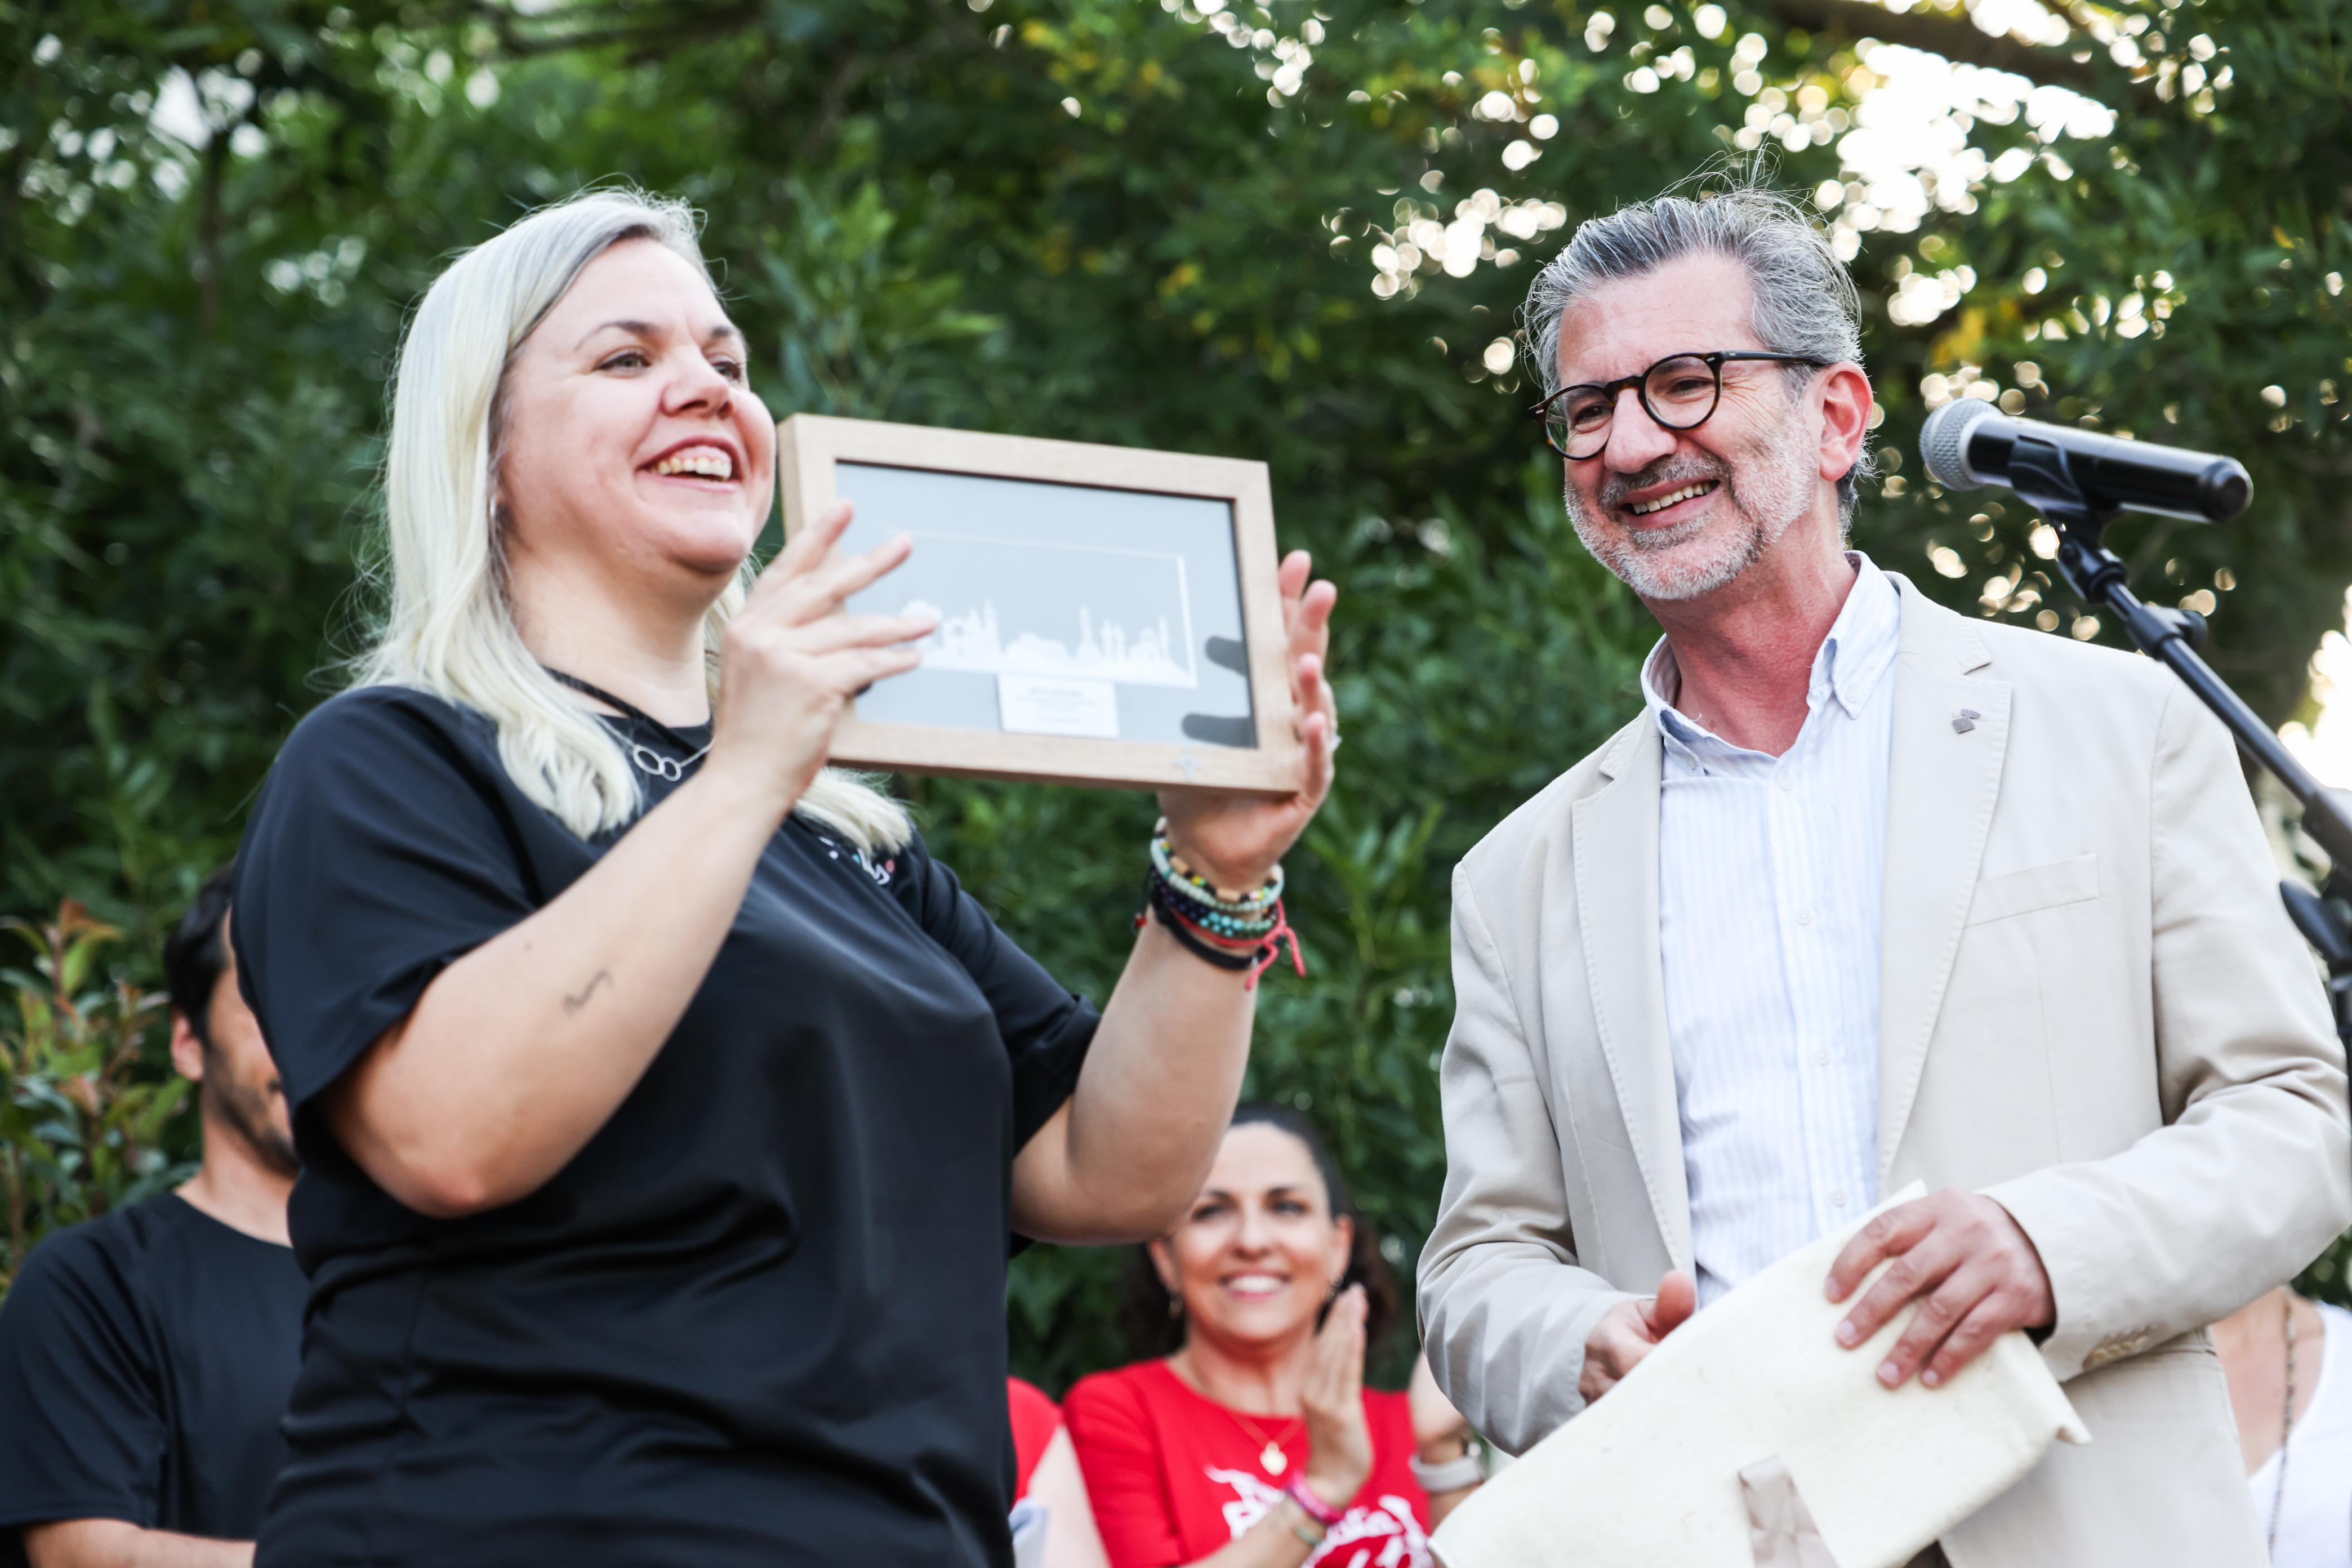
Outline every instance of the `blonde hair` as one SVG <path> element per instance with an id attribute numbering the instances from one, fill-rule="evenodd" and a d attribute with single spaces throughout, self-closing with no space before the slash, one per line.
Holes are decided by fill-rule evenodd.
<path id="1" fill-rule="evenodd" d="M 520 790 L 583 838 L 625 826 L 642 809 L 641 780 L 618 739 L 545 670 L 520 637 L 506 590 L 500 520 L 494 503 L 505 382 L 516 351 L 589 263 L 615 243 L 642 237 L 664 245 L 707 275 L 693 212 L 681 203 L 625 190 L 595 189 L 536 211 L 456 260 L 432 285 L 409 324 L 398 356 L 385 479 L 384 618 L 356 665 L 355 684 L 412 686 L 485 714 L 495 724 L 501 763 Z M 906 810 L 857 775 L 824 769 L 793 808 L 871 852 L 902 846 L 913 834 Z M 704 618 L 707 673 L 715 704 L 724 630 L 757 571 L 749 559 Z"/>

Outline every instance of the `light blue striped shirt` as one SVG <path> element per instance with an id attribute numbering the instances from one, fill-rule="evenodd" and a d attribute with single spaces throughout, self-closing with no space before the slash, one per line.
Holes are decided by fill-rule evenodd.
<path id="1" fill-rule="evenodd" d="M 1739 748 L 1711 733 L 1670 705 L 1681 684 L 1670 645 L 1662 639 L 1643 667 L 1643 688 L 1664 746 L 1660 831 L 1660 939 L 1669 1041 L 1675 1077 L 1699 1300 L 1704 1304 L 1875 1203 L 1882 895 L 1895 658 L 1902 614 L 1898 590 L 1866 557 L 1853 552 L 1858 577 L 1812 665 L 1806 721 L 1783 757 Z"/>

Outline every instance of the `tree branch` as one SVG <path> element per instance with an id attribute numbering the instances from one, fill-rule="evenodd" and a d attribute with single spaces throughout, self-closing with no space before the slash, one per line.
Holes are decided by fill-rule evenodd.
<path id="1" fill-rule="evenodd" d="M 823 91 L 812 123 L 801 140 L 802 157 L 811 161 L 823 157 L 847 110 L 850 96 L 869 78 L 879 75 L 886 79 L 919 63 L 930 55 L 949 50 L 977 48 L 978 38 L 966 36 L 966 30 L 951 27 L 947 37 L 932 32 L 884 55 L 852 52 L 840 59 Z"/>
<path id="2" fill-rule="evenodd" d="M 2068 51 L 2029 44 L 2006 34 L 1990 36 L 1965 18 L 1920 9 L 1900 14 L 1861 0 L 1748 0 L 1752 8 L 1792 28 L 1853 38 L 1871 37 L 1937 54 L 1954 60 L 2015 74 L 2041 83 L 2062 85 L 2110 102 L 2127 79 L 2105 68 L 2095 56 L 2089 61 L 2076 61 Z"/>
<path id="3" fill-rule="evenodd" d="M 511 58 L 617 47 L 634 64 L 657 59 L 688 44 L 741 30 L 757 23 L 761 11 L 756 0 L 733 0 L 729 4 L 667 9 L 643 5 L 614 5 L 598 7 L 571 7 L 550 15 L 519 14 L 503 4 L 480 4 L 474 14 L 491 27 L 502 55 Z"/>
<path id="4" fill-rule="evenodd" d="M 199 293 L 199 331 L 209 338 L 217 323 L 222 289 L 222 226 L 225 177 L 230 151 L 229 139 L 241 118 L 215 127 L 202 151 L 196 235 L 195 269 Z"/>

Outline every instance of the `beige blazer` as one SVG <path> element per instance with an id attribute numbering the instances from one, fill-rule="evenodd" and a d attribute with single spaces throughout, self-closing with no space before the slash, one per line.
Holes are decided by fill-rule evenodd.
<path id="1" fill-rule="evenodd" d="M 2345 1066 L 2310 955 L 2283 912 L 2271 858 L 2227 732 L 2154 661 L 1950 613 L 1898 577 L 1904 617 L 1895 678 L 1883 939 L 1878 1147 L 1881 1191 L 1915 1180 L 1987 1192 L 2013 1214 L 2041 1251 L 2058 1309 L 2042 1352 L 2094 1434 L 2089 1447 L 2054 1448 L 2035 1472 L 1943 1540 L 1953 1568 L 2257 1568 L 2264 1561 L 2218 1363 L 2201 1328 L 2296 1271 L 2352 1220 Z M 1454 878 L 1456 1013 L 1441 1072 L 1449 1166 L 1440 1214 L 1420 1264 L 1420 1309 L 1436 1381 L 1476 1427 L 1507 1450 L 1522 1450 L 1578 1413 L 1583 1342 L 1603 1312 L 1691 1261 L 1688 1207 L 1657 941 L 1661 741 L 1644 714 L 1515 813 L 1466 856 Z"/>

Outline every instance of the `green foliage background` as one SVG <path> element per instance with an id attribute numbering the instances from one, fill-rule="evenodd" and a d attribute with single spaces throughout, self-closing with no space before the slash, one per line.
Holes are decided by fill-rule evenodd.
<path id="1" fill-rule="evenodd" d="M 2256 509 L 2226 531 L 2138 522 L 2116 532 L 2150 594 L 2220 591 L 2212 658 L 2275 721 L 2304 700 L 2307 651 L 2340 618 L 2352 553 L 2345 525 L 2346 270 L 2352 269 L 2352 9 L 2324 0 L 2059 4 L 2063 44 L 1988 35 L 1955 8 L 1779 0 L 1612 10 L 1572 0 L 1281 0 L 1202 12 L 1138 0 L 0 0 L 0 910 L 33 916 L 72 894 L 125 929 L 124 972 L 149 978 L 159 926 L 235 845 L 252 789 L 357 635 L 388 361 L 405 311 L 450 252 L 586 182 L 621 177 L 695 201 L 771 405 L 1261 458 L 1272 466 L 1284 543 L 1307 546 L 1344 589 L 1336 661 L 1349 735 L 1339 789 L 1293 868 L 1312 977 L 1271 984 L 1250 1087 L 1313 1105 L 1408 1268 L 1442 1175 L 1432 1062 L 1448 1019 L 1447 868 L 1480 834 L 1630 713 L 1647 616 L 1579 551 L 1528 426 L 1521 373 L 1485 365 L 1558 227 L 1452 277 L 1427 258 L 1391 298 L 1374 294 L 1374 249 L 1470 199 L 1554 203 L 1570 224 L 1681 179 L 1755 123 L 1779 142 L 1792 189 L 1841 177 L 1832 135 L 1873 78 L 1863 39 L 1909 43 L 2085 91 L 2118 111 L 2113 137 L 2043 148 L 2021 122 L 1972 124 L 1975 146 L 2043 153 L 2016 180 L 1979 179 L 1912 230 L 1864 232 L 1856 263 L 1890 448 L 1912 441 L 1931 374 L 2055 417 L 2241 454 L 2257 476 Z M 1008 927 L 1074 985 L 1106 991 L 1121 957 L 1149 804 L 1132 796 L 913 780 L 929 833 Z M 1937 493 L 1904 468 L 1864 508 L 1857 542 L 1958 605 L 2073 625 L 2014 509 Z M 1017 1264 L 1010 1312 L 1018 1365 L 1050 1386 L 1120 1358 L 1108 1300 L 1115 1258 L 1038 1248 Z M 1974 284 L 1934 321 L 1898 325 L 1885 307 L 1906 276 L 1964 270 Z M 1531 163 L 1504 162 L 1538 112 L 1559 121 Z M 176 90 L 209 132 L 161 130 Z"/>

